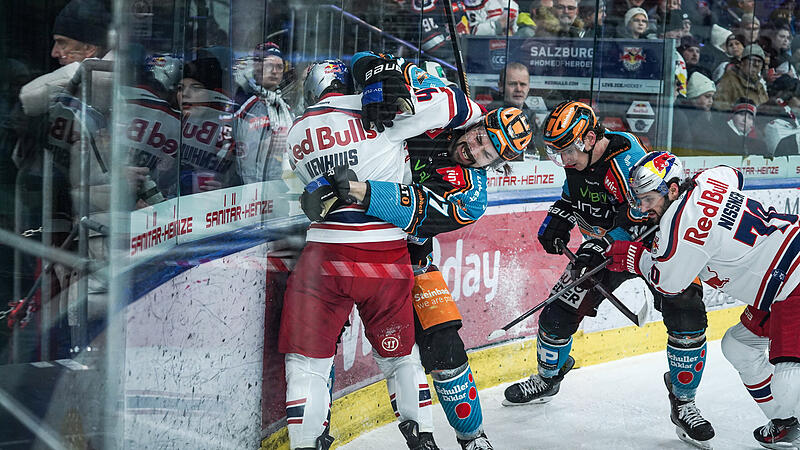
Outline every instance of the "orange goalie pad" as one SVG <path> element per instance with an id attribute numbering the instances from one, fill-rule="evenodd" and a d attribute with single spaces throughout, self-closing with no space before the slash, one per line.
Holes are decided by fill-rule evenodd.
<path id="1" fill-rule="evenodd" d="M 461 320 L 462 318 L 445 282 L 440 271 L 436 270 L 415 276 L 415 283 L 412 292 L 413 302 L 416 314 L 423 329 L 428 329 L 436 325 L 455 320 Z"/>

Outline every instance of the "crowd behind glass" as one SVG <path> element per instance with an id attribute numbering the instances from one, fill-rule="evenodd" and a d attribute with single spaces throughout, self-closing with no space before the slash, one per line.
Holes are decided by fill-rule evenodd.
<path id="1" fill-rule="evenodd" d="M 251 183 L 292 178 L 284 155 L 287 131 L 304 109 L 301 88 L 304 68 L 316 58 L 352 56 L 346 51 L 314 56 L 304 35 L 323 26 L 301 25 L 297 12 L 308 5 L 290 1 L 290 8 L 271 8 L 259 38 L 246 45 L 232 45 L 236 33 L 224 18 L 243 11 L 203 11 L 187 11 L 182 48 L 142 37 L 138 24 L 109 45 L 110 7 L 104 0 L 71 0 L 54 16 L 51 56 L 61 67 L 49 72 L 31 68 L 19 59 L 5 57 L 0 140 L 5 156 L 2 165 L 5 206 L 2 227 L 41 240 L 43 178 L 52 180 L 51 244 L 69 250 L 77 247 L 73 224 L 80 215 L 96 221 L 88 251 L 96 260 L 104 260 L 103 224 L 108 210 L 113 175 L 109 167 L 113 138 L 129 152 L 124 179 L 130 189 L 128 207 L 134 211 L 172 198 Z M 800 99 L 800 45 L 794 0 L 657 0 L 532 0 L 465 0 L 452 3 L 455 28 L 459 34 L 513 39 L 542 38 L 675 39 L 674 61 L 680 69 L 675 76 L 672 146 L 678 155 L 762 155 L 770 157 L 798 154 Z M 442 0 L 396 0 L 384 2 L 353 1 L 337 4 L 339 14 L 383 29 L 382 40 L 367 40 L 347 32 L 334 35 L 330 48 L 385 51 L 417 60 L 416 47 L 425 52 L 420 60 L 438 58 L 444 62 L 454 62 Z M 472 93 L 489 108 L 512 104 L 531 114 L 526 101 L 532 97 L 544 98 L 548 108 L 572 94 L 531 90 L 528 67 L 510 59 L 495 88 Z M 4 252 L 1 283 L 5 292 L 28 291 L 41 269 L 35 258 L 25 258 L 16 270 L 10 252 Z M 79 275 L 56 264 L 52 295 L 68 291 Z M 112 102 L 111 63 L 123 60 L 121 97 Z M 154 24 L 172 24 L 175 19 L 156 10 L 126 17 L 133 23 L 145 16 Z M 103 281 L 89 282 L 89 293 L 104 293 Z M 0 341 L 0 361 L 8 361 L 8 345 Z M 534 147 L 524 157 L 539 159 L 544 153 Z M 81 204 L 81 186 L 88 190 L 88 206 Z M 456 81 L 458 76 L 448 69 L 449 80 Z M 0 340 L 9 337 L 4 325 Z M 43 156 L 50 151 L 52 163 Z"/>

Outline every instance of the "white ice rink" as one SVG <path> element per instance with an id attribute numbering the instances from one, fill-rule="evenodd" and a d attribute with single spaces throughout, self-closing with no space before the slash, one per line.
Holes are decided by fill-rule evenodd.
<path id="1" fill-rule="evenodd" d="M 567 375 L 558 394 L 550 403 L 507 408 L 501 405 L 506 384 L 480 391 L 486 433 L 496 450 L 549 449 L 692 449 L 696 448 L 678 439 L 669 417 L 669 403 L 662 377 L 667 368 L 664 352 L 648 354 L 608 363 L 575 369 Z M 697 398 L 697 404 L 704 416 L 715 428 L 716 436 L 712 441 L 714 450 L 761 449 L 752 436 L 753 429 L 766 423 L 766 419 L 746 391 L 734 369 L 723 357 L 719 340 L 709 343 L 707 364 Z M 374 449 L 390 450 L 406 448 L 395 422 L 366 434 L 340 448 L 349 450 Z M 434 404 L 435 439 L 442 450 L 461 450 L 439 404 Z"/>

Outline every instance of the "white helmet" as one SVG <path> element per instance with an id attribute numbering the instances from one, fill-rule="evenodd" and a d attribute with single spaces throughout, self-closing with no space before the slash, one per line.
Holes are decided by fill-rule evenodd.
<path id="1" fill-rule="evenodd" d="M 307 106 L 317 103 L 326 90 L 333 87 L 345 94 L 351 94 L 354 92 L 353 81 L 350 71 L 346 64 L 342 61 L 337 59 L 331 59 L 313 63 L 307 68 L 303 85 L 304 98 Z"/>
<path id="2" fill-rule="evenodd" d="M 663 196 L 667 196 L 669 188 L 668 183 L 672 180 L 677 179 L 678 184 L 682 183 L 686 178 L 682 162 L 674 155 L 669 152 L 650 152 L 642 157 L 631 169 L 629 173 L 629 183 L 630 189 L 628 195 L 628 200 L 630 205 L 635 208 L 639 206 L 638 196 L 647 192 L 653 191 L 657 191 Z"/>

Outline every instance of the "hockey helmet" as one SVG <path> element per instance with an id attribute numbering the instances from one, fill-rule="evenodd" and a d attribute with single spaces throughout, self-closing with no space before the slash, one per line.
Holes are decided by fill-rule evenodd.
<path id="1" fill-rule="evenodd" d="M 492 110 L 486 114 L 483 121 L 487 134 L 499 156 L 506 161 L 514 159 L 526 149 L 531 140 L 532 132 L 528 119 L 520 109 L 513 107 L 505 107 Z"/>
<path id="2" fill-rule="evenodd" d="M 669 183 L 676 179 L 680 185 L 686 178 L 682 162 L 674 154 L 659 151 L 646 154 L 632 167 L 629 173 L 629 183 L 628 200 L 631 207 L 638 208 L 642 205 L 639 196 L 648 192 L 655 191 L 664 196 L 668 195 Z"/>
<path id="3" fill-rule="evenodd" d="M 318 102 L 327 89 L 333 88 L 338 92 L 348 94 L 352 94 L 354 91 L 353 79 L 349 69 L 343 61 L 336 59 L 330 59 L 312 63 L 306 70 L 303 86 L 303 90 L 305 102 L 309 106 Z"/>
<path id="4" fill-rule="evenodd" d="M 559 156 L 566 150 L 573 149 L 587 153 L 583 140 L 588 131 L 594 131 L 600 138 L 602 135 L 596 115 L 590 106 L 584 103 L 575 101 L 565 101 L 556 106 L 545 119 L 543 137 L 548 155 L 557 165 L 562 166 Z"/>

